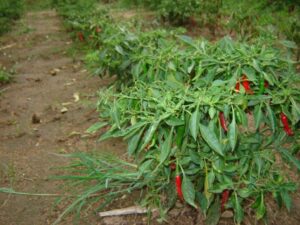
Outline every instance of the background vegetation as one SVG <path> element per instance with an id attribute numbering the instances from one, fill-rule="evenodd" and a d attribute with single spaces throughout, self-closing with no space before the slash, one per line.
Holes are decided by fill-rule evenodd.
<path id="1" fill-rule="evenodd" d="M 0 35 L 4 33 L 5 32 L 9 31 L 10 28 L 14 21 L 20 18 L 23 11 L 24 5 L 24 4 L 23 0 L 1 0 L 0 5 Z"/>

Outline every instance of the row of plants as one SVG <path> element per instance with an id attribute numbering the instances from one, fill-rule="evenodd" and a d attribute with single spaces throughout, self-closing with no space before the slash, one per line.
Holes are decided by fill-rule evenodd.
<path id="1" fill-rule="evenodd" d="M 300 56 L 299 53 L 300 39 L 299 24 L 300 6 L 297 2 L 289 1 L 273 1 L 271 2 L 267 0 L 247 1 L 217 0 L 212 1 L 202 0 L 175 1 L 169 0 L 158 1 L 138 0 L 120 0 L 128 4 L 147 7 L 152 10 L 157 11 L 159 16 L 164 20 L 168 21 L 172 24 L 188 24 L 201 27 L 208 26 L 214 36 L 220 29 L 230 33 L 240 39 L 255 39 L 259 36 L 264 37 L 268 41 L 276 42 L 277 39 L 286 39 L 295 43 L 294 46 L 290 45 L 294 50 L 298 60 Z"/>
<path id="2" fill-rule="evenodd" d="M 221 210 L 232 209 L 235 213 L 235 221 L 240 224 L 244 216 L 243 206 L 250 204 L 258 220 L 266 217 L 265 199 L 271 192 L 280 205 L 284 203 L 289 210 L 291 206 L 289 193 L 297 188 L 283 169 L 285 164 L 279 162 L 275 156 L 279 155 L 285 160 L 300 169 L 300 162 L 292 155 L 298 152 L 299 146 L 295 126 L 299 120 L 298 75 L 290 68 L 291 64 L 280 60 L 279 55 L 272 55 L 273 49 L 263 51 L 261 55 L 246 51 L 243 57 L 245 62 L 231 60 L 229 64 L 213 59 L 223 54 L 223 60 L 236 55 L 238 60 L 241 49 L 252 49 L 244 44 L 236 44 L 226 39 L 214 46 L 219 51 L 207 53 L 208 58 L 199 60 L 202 64 L 194 67 L 198 69 L 190 74 L 183 70 L 169 70 L 171 78 L 157 79 L 154 72 L 152 76 L 155 81 L 151 83 L 137 79 L 134 85 L 118 93 L 111 89 L 106 92 L 101 92 L 98 108 L 101 119 L 109 122 L 97 124 L 100 126 L 109 125 L 110 130 L 102 135 L 101 139 L 121 137 L 128 142 L 128 154 L 134 158 L 139 171 L 147 182 L 147 194 L 145 205 L 153 207 L 159 207 L 161 212 L 166 212 L 174 205 L 174 197 L 167 194 L 171 187 L 177 190 L 178 198 L 196 208 L 200 208 L 208 216 L 207 221 L 218 221 Z M 193 56 L 186 52 L 187 56 L 173 65 L 189 64 L 191 69 L 194 63 L 189 61 Z M 192 42 L 199 49 L 212 47 L 206 42 Z M 162 206 L 160 202 L 161 195 L 166 195 L 167 203 Z M 184 74 L 186 80 L 176 79 L 177 74 Z M 140 75 L 149 76 L 149 71 L 145 70 Z M 167 70 L 168 66 L 162 63 L 161 67 Z M 158 60 L 153 56 L 153 65 Z M 259 50 L 262 46 L 251 46 Z M 194 48 L 194 55 L 200 53 Z M 266 78 L 271 74 L 272 79 Z M 219 66 L 224 63 L 224 68 Z"/>
<path id="3" fill-rule="evenodd" d="M 135 190 L 144 193 L 141 202 L 144 207 L 159 208 L 162 219 L 174 205 L 177 198 L 202 211 L 207 217 L 206 224 L 217 224 L 223 210 L 233 210 L 236 223 L 240 224 L 244 218 L 245 210 L 251 209 L 257 219 L 266 219 L 266 200 L 271 194 L 281 207 L 283 203 L 289 211 L 291 207 L 291 192 L 296 190 L 296 185 L 291 175 L 290 165 L 300 171 L 300 162 L 295 156 L 299 149 L 298 123 L 300 118 L 299 93 L 299 75 L 295 69 L 295 63 L 277 50 L 261 43 L 255 44 L 239 43 L 226 38 L 214 44 L 203 40 L 194 40 L 178 31 L 170 32 L 163 30 L 146 31 L 127 24 L 118 25 L 105 13 L 98 13 L 95 1 L 91 1 L 90 10 L 82 10 L 80 1 L 60 3 L 59 10 L 80 40 L 96 50 L 87 57 L 97 66 L 99 74 L 116 75 L 122 85 L 116 90 L 115 86 L 99 92 L 98 110 L 100 114 L 100 121 L 87 130 L 92 133 L 106 126 L 110 129 L 101 136 L 100 140 L 121 137 L 128 143 L 128 153 L 131 163 L 117 159 L 90 156 L 83 154 L 77 155 L 78 160 L 68 168 L 72 175 L 62 177 L 84 186 L 79 191 L 79 196 L 65 211 L 62 216 L 75 209 L 79 212 L 86 203 L 102 207 L 124 194 Z"/>
<path id="4" fill-rule="evenodd" d="M 1 0 L 0 5 L 0 35 L 10 30 L 11 26 L 14 22 L 16 20 L 20 18 L 23 11 L 24 3 L 22 0 Z"/>

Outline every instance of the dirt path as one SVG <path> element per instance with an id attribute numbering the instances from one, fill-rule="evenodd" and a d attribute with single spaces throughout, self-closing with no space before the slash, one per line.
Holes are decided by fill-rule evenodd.
<path id="1" fill-rule="evenodd" d="M 12 44 L 16 45 L 0 52 L 0 64 L 9 67 L 14 66 L 16 73 L 13 83 L 5 87 L 6 91 L 0 96 L 0 187 L 12 187 L 19 191 L 51 193 L 57 190 L 57 182 L 49 181 L 48 177 L 55 174 L 55 170 L 51 170 L 52 167 L 65 165 L 66 159 L 56 154 L 60 153 L 66 153 L 78 151 L 89 151 L 95 149 L 99 149 L 117 152 L 125 148 L 121 143 L 109 142 L 101 144 L 96 143 L 97 137 L 85 136 L 84 131 L 97 120 L 97 114 L 94 110 L 97 90 L 102 86 L 108 85 L 109 80 L 101 80 L 96 77 L 90 77 L 79 61 L 74 60 L 65 53 L 70 47 L 71 41 L 66 33 L 58 16 L 54 11 L 42 11 L 27 14 L 15 31 L 5 36 L 0 38 L 0 47 Z M 54 220 L 57 213 L 53 208 L 54 199 L 49 198 L 9 196 L 0 193 L 0 224 L 17 225 L 51 224 Z M 75 101 L 74 94 L 80 97 L 79 101 Z M 60 113 L 65 106 L 68 112 Z"/>

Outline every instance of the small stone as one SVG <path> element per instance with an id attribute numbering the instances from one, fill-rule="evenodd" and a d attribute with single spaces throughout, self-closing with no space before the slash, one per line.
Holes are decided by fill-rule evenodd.
<path id="1" fill-rule="evenodd" d="M 35 114 L 33 114 L 32 118 L 32 122 L 33 124 L 37 124 L 41 122 L 41 121 L 40 117 Z"/>
<path id="2" fill-rule="evenodd" d="M 178 208 L 182 208 L 184 205 L 178 201 L 177 201 L 175 205 L 177 209 Z"/>
<path id="3" fill-rule="evenodd" d="M 61 69 L 56 68 L 52 70 L 51 69 L 50 73 L 52 76 L 56 76 L 58 72 L 59 74 L 60 70 Z"/>

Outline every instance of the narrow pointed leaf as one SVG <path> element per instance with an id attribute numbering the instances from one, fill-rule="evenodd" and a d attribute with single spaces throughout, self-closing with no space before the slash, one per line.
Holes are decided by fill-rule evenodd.
<path id="1" fill-rule="evenodd" d="M 163 144 L 161 148 L 160 160 L 160 164 L 162 164 L 168 157 L 171 151 L 172 143 L 173 127 L 171 131 L 172 132 L 170 132 L 168 137 Z"/>
<path id="2" fill-rule="evenodd" d="M 237 129 L 235 117 L 234 115 L 231 123 L 229 126 L 229 132 L 228 132 L 230 147 L 231 145 L 232 150 L 234 150 L 236 145 L 238 136 L 237 135 Z"/>
<path id="3" fill-rule="evenodd" d="M 192 115 L 190 119 L 190 123 L 189 126 L 190 132 L 192 136 L 196 141 L 197 139 L 197 138 L 199 127 L 199 112 L 198 107 Z"/>
<path id="4" fill-rule="evenodd" d="M 134 137 L 131 137 L 128 143 L 128 154 L 130 155 L 134 154 L 134 153 L 136 150 L 140 141 L 141 141 L 141 137 L 144 131 L 144 129 L 141 129 L 141 131 L 133 136 Z"/>
<path id="5" fill-rule="evenodd" d="M 223 156 L 224 156 L 222 145 L 220 143 L 214 131 L 210 128 L 204 125 L 200 124 L 200 131 L 203 138 L 212 149 L 217 153 Z"/>
<path id="6" fill-rule="evenodd" d="M 196 208 L 197 208 L 196 204 L 195 203 L 195 192 L 194 185 L 190 179 L 186 176 L 183 177 L 182 185 L 182 189 L 184 200 L 190 205 Z"/>

